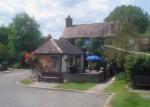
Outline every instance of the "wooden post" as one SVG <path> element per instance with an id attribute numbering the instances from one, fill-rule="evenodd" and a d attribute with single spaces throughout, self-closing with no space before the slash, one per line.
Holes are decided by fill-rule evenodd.
<path id="1" fill-rule="evenodd" d="M 84 65 L 84 56 L 82 54 L 80 58 L 81 64 L 81 69 L 83 69 Z"/>

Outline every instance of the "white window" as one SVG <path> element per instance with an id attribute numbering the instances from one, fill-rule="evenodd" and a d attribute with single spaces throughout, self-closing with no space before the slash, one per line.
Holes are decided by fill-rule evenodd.
<path id="1" fill-rule="evenodd" d="M 51 56 L 52 63 L 53 69 L 59 69 L 59 56 Z"/>

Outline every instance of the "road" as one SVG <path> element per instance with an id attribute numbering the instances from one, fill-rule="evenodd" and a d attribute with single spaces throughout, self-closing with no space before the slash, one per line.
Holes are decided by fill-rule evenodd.
<path id="1" fill-rule="evenodd" d="M 105 95 L 101 94 L 102 95 L 84 93 L 68 92 L 59 91 L 51 90 L 37 89 L 28 87 L 24 87 L 17 84 L 16 84 L 18 80 L 26 76 L 29 72 L 25 70 L 19 70 L 21 71 L 17 71 L 9 73 L 1 73 L 0 76 L 0 107 L 103 107 L 104 104 L 109 96 Z"/>

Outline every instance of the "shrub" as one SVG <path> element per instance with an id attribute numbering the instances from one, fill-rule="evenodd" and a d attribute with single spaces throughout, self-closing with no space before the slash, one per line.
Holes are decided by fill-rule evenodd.
<path id="1" fill-rule="evenodd" d="M 150 73 L 150 56 L 149 55 L 141 54 L 129 54 L 131 55 L 127 55 L 125 62 L 126 71 L 127 71 L 129 78 L 133 75 L 137 75 L 135 74 L 141 75 L 150 74 L 149 71 Z"/>
<path id="2" fill-rule="evenodd" d="M 21 64 L 17 62 L 17 63 L 14 64 L 9 66 L 9 67 L 16 68 L 21 68 Z"/>
<path id="3" fill-rule="evenodd" d="M 103 50 L 103 53 L 102 53 L 104 57 L 107 61 L 108 62 L 115 64 L 115 65 L 121 69 L 121 71 L 124 71 L 124 66 L 126 54 L 124 51 L 122 51 L 109 47 L 105 46 Z"/>
<path id="4" fill-rule="evenodd" d="M 125 72 L 119 72 L 121 73 L 117 74 L 116 79 L 117 80 L 127 80 L 127 77 Z"/>

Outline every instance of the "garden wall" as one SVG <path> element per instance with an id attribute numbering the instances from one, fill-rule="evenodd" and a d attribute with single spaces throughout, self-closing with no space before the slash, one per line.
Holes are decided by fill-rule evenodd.
<path id="1" fill-rule="evenodd" d="M 104 81 L 104 72 L 100 72 L 95 74 L 83 73 L 76 73 L 72 74 L 68 73 L 63 73 L 63 78 L 64 82 L 77 82 L 82 83 L 86 82 L 93 83 L 99 83 Z"/>

